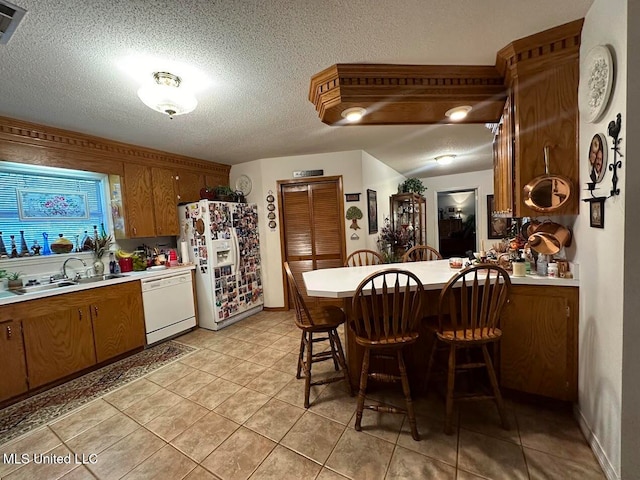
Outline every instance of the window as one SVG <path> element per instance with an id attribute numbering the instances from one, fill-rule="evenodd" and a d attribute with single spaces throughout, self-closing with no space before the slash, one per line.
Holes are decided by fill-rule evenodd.
<path id="1" fill-rule="evenodd" d="M 92 236 L 94 224 L 99 227 L 102 222 L 108 230 L 107 206 L 106 197 L 107 175 L 56 168 L 16 164 L 7 162 L 0 162 L 0 230 L 6 249 L 10 254 L 11 244 L 10 236 L 14 235 L 19 254 L 22 241 L 20 231 L 24 231 L 24 237 L 30 249 L 36 240 L 43 247 L 43 233 L 48 234 L 49 244 L 53 242 L 62 234 L 74 243 L 82 241 L 85 231 Z"/>

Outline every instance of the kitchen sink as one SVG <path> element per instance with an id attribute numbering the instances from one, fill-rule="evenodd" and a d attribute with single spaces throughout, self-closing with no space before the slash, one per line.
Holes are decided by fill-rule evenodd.
<path id="1" fill-rule="evenodd" d="M 40 292 L 59 288 L 64 287 L 73 286 L 77 284 L 71 280 L 60 281 L 60 282 L 45 284 L 29 286 L 11 290 L 14 294 L 21 295 Z"/>
<path id="2" fill-rule="evenodd" d="M 78 279 L 74 280 L 74 284 L 84 284 L 97 282 L 114 279 L 127 277 L 126 275 L 114 274 L 104 274 L 106 275 L 101 275 L 83 278 Z"/>

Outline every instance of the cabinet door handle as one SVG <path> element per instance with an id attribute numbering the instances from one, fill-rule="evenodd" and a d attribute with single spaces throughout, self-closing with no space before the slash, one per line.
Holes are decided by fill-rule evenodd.
<path id="1" fill-rule="evenodd" d="M 10 326 L 7 326 L 6 329 L 6 334 L 7 340 L 10 340 L 12 337 L 12 330 Z"/>
<path id="2" fill-rule="evenodd" d="M 94 311 L 96 318 L 98 315 L 98 309 L 97 305 L 94 305 Z"/>
<path id="3" fill-rule="evenodd" d="M 79 319 L 81 321 L 83 317 L 82 312 L 82 310 L 80 309 L 78 309 Z"/>
<path id="4" fill-rule="evenodd" d="M 137 228 L 135 227 L 133 227 L 133 231 L 134 235 L 137 235 Z"/>

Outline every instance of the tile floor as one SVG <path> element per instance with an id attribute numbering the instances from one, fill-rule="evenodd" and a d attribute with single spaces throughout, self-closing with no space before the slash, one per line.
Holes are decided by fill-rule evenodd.
<path id="1" fill-rule="evenodd" d="M 263 312 L 217 333 L 199 329 L 177 339 L 199 350 L 83 407 L 27 435 L 0 446 L 0 478 L 5 479 L 183 479 L 193 480 L 216 479 L 381 479 L 598 479 L 605 478 L 571 414 L 541 409 L 508 401 L 512 430 L 501 430 L 495 410 L 490 404 L 469 404 L 458 411 L 456 434 L 449 436 L 443 434 L 443 402 L 439 397 L 415 398 L 421 442 L 413 442 L 404 416 L 365 411 L 362 433 L 354 431 L 355 398 L 349 397 L 342 382 L 313 388 L 311 408 L 302 409 L 304 380 L 294 379 L 300 335 L 289 312 Z M 4 454 L 46 454 L 44 458 L 72 454 L 72 463 L 4 463 Z M 373 396 L 375 400 L 403 404 L 402 396 L 394 391 Z M 329 374 L 331 361 L 313 365 L 321 373 Z"/>

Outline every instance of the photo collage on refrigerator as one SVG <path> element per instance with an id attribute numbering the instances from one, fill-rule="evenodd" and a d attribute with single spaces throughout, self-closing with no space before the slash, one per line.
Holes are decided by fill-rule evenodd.
<path id="1" fill-rule="evenodd" d="M 214 267 L 215 288 L 215 301 L 217 314 L 219 320 L 227 318 L 239 312 L 237 284 L 237 277 L 231 265 Z M 208 202 L 211 240 L 222 240 L 231 239 L 232 219 L 230 205 L 226 203 Z"/>
<path id="2" fill-rule="evenodd" d="M 250 308 L 254 303 L 262 303 L 263 289 L 261 275 L 257 207 L 255 204 L 236 204 L 233 220 L 233 224 L 238 238 L 239 254 L 239 302 L 245 304 L 246 308 Z"/>
<path id="3" fill-rule="evenodd" d="M 190 247 L 193 252 L 196 266 L 203 273 L 207 273 L 208 269 L 208 253 L 205 232 L 205 225 L 202 214 L 197 203 L 193 203 L 184 206 L 184 214 L 186 222 L 183 223 L 185 231 L 184 233 L 189 236 Z M 190 229 L 191 234 L 188 233 Z"/>

